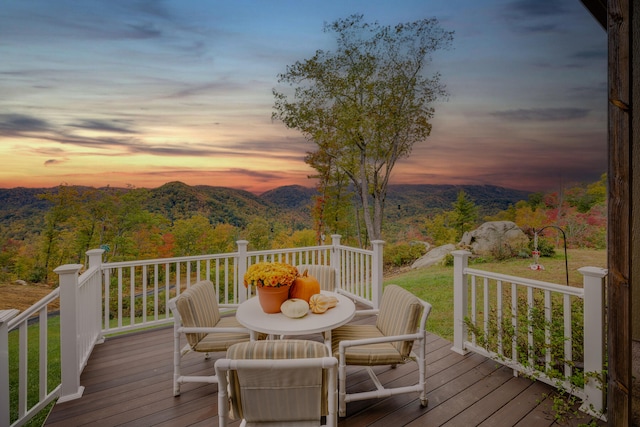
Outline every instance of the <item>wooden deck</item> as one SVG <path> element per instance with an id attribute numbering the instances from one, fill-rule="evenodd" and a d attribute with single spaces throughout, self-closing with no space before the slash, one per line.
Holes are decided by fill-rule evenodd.
<path id="1" fill-rule="evenodd" d="M 347 417 L 339 420 L 339 426 L 488 426 L 528 426 L 577 425 L 588 422 L 592 419 L 579 412 L 566 414 L 567 420 L 555 421 L 556 412 L 552 408 L 554 390 L 545 384 L 514 376 L 511 370 L 476 354 L 460 355 L 451 351 L 451 343 L 431 333 L 426 342 L 427 360 L 427 375 L 429 407 L 421 408 L 416 394 L 405 394 L 382 399 L 354 402 L 347 404 Z M 179 397 L 172 396 L 172 327 L 111 338 L 96 347 L 81 378 L 81 383 L 85 388 L 83 396 L 77 400 L 55 405 L 46 423 L 47 426 L 206 426 L 217 425 L 217 384 L 185 384 Z M 411 375 L 415 375 L 416 364 L 412 363 L 393 369 L 385 367 L 377 368 L 383 383 L 401 384 Z M 203 355 L 191 353 L 185 360 L 184 374 L 211 375 L 215 359 L 204 360 Z M 352 390 L 363 390 L 371 385 L 367 374 L 361 369 L 354 367 L 347 386 Z"/>

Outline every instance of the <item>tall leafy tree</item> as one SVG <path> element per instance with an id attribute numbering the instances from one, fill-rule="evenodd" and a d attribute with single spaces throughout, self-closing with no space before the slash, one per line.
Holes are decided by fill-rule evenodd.
<path id="1" fill-rule="evenodd" d="M 360 236 L 357 227 L 357 221 L 354 221 L 353 209 L 351 205 L 353 198 L 353 192 L 349 187 L 349 180 L 347 176 L 332 165 L 331 158 L 318 151 L 307 156 L 306 162 L 319 172 L 314 177 L 318 179 L 318 194 L 315 199 L 312 214 L 316 236 L 317 244 L 322 244 L 322 236 L 326 238 L 331 234 L 340 234 L 346 241 L 351 240 L 352 236 Z"/>
<path id="2" fill-rule="evenodd" d="M 48 282 L 50 275 L 52 269 L 64 262 L 64 256 L 62 248 L 63 240 L 60 238 L 67 233 L 72 223 L 72 218 L 76 212 L 79 201 L 79 195 L 76 187 L 65 185 L 60 185 L 56 189 L 38 196 L 40 198 L 48 201 L 53 205 L 45 215 L 45 223 L 41 234 L 42 244 L 40 263 L 36 263 L 37 272 L 33 276 L 34 281 L 41 281 Z"/>
<path id="3" fill-rule="evenodd" d="M 279 82 L 294 88 L 293 93 L 273 89 L 275 100 L 273 118 L 282 121 L 287 127 L 299 130 L 306 138 L 316 144 L 318 150 L 307 157 L 307 163 L 319 170 L 327 185 L 331 185 L 333 177 L 340 174 L 348 176 L 358 197 L 369 240 L 380 239 L 386 193 L 391 173 L 397 161 L 409 155 L 415 143 L 426 140 L 431 131 L 430 121 L 434 115 L 433 101 L 447 94 L 437 72 L 427 77 L 426 68 L 431 60 L 432 52 L 450 46 L 454 33 L 443 30 L 436 19 L 426 19 L 390 26 L 363 22 L 363 15 L 353 15 L 326 25 L 324 31 L 335 34 L 337 43 L 336 51 L 317 50 L 313 57 L 288 66 L 286 72 L 279 75 Z"/>
<path id="4" fill-rule="evenodd" d="M 427 218 L 425 222 L 425 227 L 429 237 L 433 242 L 437 246 L 454 243 L 456 243 L 457 233 L 456 229 L 450 225 L 454 222 L 452 219 L 455 215 L 455 213 L 451 211 L 446 211 L 433 216 L 433 218 Z"/>
<path id="5" fill-rule="evenodd" d="M 201 215 L 195 215 L 188 219 L 180 219 L 175 221 L 172 230 L 175 237 L 175 251 L 177 256 L 184 256 L 204 254 L 207 253 L 208 247 L 212 239 L 213 229 L 207 218 Z"/>
<path id="6" fill-rule="evenodd" d="M 137 244 L 134 235 L 138 230 L 155 226 L 164 221 L 158 214 L 153 214 L 142 207 L 149 196 L 149 191 L 145 189 L 136 189 L 130 188 L 129 191 L 116 195 L 110 201 L 106 213 L 103 223 L 104 234 L 101 240 L 109 245 L 110 249 L 107 255 L 110 261 L 125 260 L 132 256 L 136 256 L 138 252 Z"/>
<path id="7" fill-rule="evenodd" d="M 533 209 L 530 204 L 522 201 L 515 205 L 516 209 L 515 216 L 512 220 L 523 230 L 537 230 L 548 224 L 548 219 L 546 210 L 541 205 L 538 209 Z"/>
<path id="8" fill-rule="evenodd" d="M 113 214 L 115 201 L 119 196 L 115 190 L 110 188 L 104 189 L 86 188 L 80 195 L 80 202 L 78 208 L 77 217 L 75 226 L 77 258 L 75 262 L 83 262 L 86 252 L 90 249 L 99 247 L 106 243 L 104 240 L 108 220 Z"/>
<path id="9" fill-rule="evenodd" d="M 271 248 L 271 238 L 275 230 L 272 224 L 268 223 L 264 218 L 258 217 L 254 217 L 245 229 L 243 234 L 247 241 L 249 241 L 250 248 L 253 250 L 263 250 Z"/>
<path id="10" fill-rule="evenodd" d="M 211 244 L 210 253 L 218 253 L 233 252 L 236 247 L 236 242 L 238 239 L 239 230 L 234 226 L 230 224 L 221 224 L 223 223 L 215 225 L 213 232 Z"/>

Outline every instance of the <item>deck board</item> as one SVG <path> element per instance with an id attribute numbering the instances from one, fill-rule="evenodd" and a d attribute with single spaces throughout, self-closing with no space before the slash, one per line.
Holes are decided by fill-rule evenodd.
<path id="1" fill-rule="evenodd" d="M 103 344 L 97 345 L 81 377 L 81 383 L 85 388 L 84 395 L 79 399 L 55 405 L 46 423 L 49 427 L 88 426 L 205 426 L 217 425 L 217 384 L 186 383 L 182 385 L 180 397 L 172 396 L 172 327 L 166 327 L 107 339 Z M 386 426 L 531 426 L 540 427 L 557 425 L 552 408 L 552 398 L 547 398 L 555 391 L 545 384 L 514 376 L 511 370 L 472 352 L 463 356 L 450 350 L 451 343 L 430 333 L 426 341 L 428 407 L 421 408 L 417 393 L 397 395 L 386 398 L 347 403 L 347 417 L 339 419 L 339 427 Z M 385 385 L 408 384 L 415 377 L 417 366 L 411 363 L 394 368 L 378 366 L 374 369 Z M 208 375 L 213 373 L 215 359 L 223 356 L 219 354 L 206 361 L 201 354 L 191 353 L 184 358 L 183 370 L 185 374 Z M 369 390 L 373 387 L 365 370 L 358 367 L 349 367 L 348 386 L 349 391 Z M 581 413 L 565 421 L 565 425 L 576 425 L 590 419 Z M 317 334 L 306 338 L 320 340 Z"/>

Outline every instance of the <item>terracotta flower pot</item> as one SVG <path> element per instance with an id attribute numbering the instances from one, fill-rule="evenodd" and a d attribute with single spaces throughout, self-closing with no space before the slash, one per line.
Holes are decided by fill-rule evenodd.
<path id="1" fill-rule="evenodd" d="M 279 313 L 282 303 L 288 299 L 289 291 L 289 286 L 281 286 L 277 287 L 267 286 L 258 286 L 257 290 L 259 301 L 264 312 L 267 313 Z"/>

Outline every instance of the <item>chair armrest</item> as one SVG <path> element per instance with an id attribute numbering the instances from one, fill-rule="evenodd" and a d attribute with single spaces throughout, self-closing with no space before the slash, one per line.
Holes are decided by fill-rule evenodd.
<path id="1" fill-rule="evenodd" d="M 373 315 L 378 315 L 379 313 L 379 309 L 366 309 L 364 310 L 356 310 L 354 318 L 355 317 L 361 317 Z"/>
<path id="2" fill-rule="evenodd" d="M 371 344 L 385 343 L 390 342 L 402 341 L 406 341 L 418 339 L 424 337 L 424 332 L 417 332 L 419 333 L 401 335 L 393 336 L 389 336 L 374 338 L 369 338 L 354 340 L 348 340 L 340 341 L 339 346 L 339 351 L 342 355 L 346 348 Z"/>
<path id="3" fill-rule="evenodd" d="M 177 332 L 188 333 L 206 333 L 204 334 L 213 333 L 250 333 L 250 330 L 242 327 L 180 327 Z"/>

